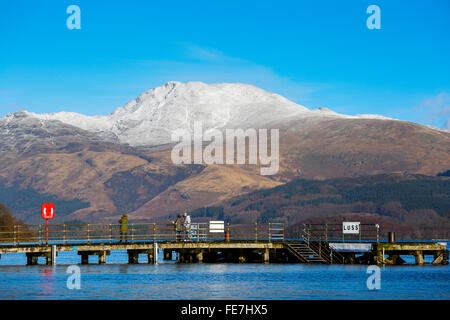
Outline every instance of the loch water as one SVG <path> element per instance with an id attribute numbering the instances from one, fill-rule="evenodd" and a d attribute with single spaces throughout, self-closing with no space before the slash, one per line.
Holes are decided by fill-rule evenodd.
<path id="1" fill-rule="evenodd" d="M 285 300 L 320 299 L 361 299 L 365 300 L 380 299 L 396 300 L 401 299 L 450 299 L 450 266 L 417 265 L 390 266 L 380 267 L 380 280 L 381 288 L 377 290 L 368 290 L 367 279 L 373 273 L 367 273 L 367 265 L 319 265 L 297 264 L 229 264 L 222 263 L 184 264 L 160 260 L 158 264 L 148 264 L 144 255 L 140 256 L 140 264 L 131 265 L 126 263 L 128 258 L 125 250 L 112 251 L 105 265 L 96 265 L 97 257 L 91 256 L 89 265 L 80 265 L 80 256 L 75 252 L 59 252 L 56 266 L 46 266 L 44 258 L 39 258 L 40 265 L 27 266 L 25 253 L 3 254 L 0 260 L 0 299 L 183 299 L 281 299 Z M 72 273 L 68 273 L 68 267 L 75 264 L 80 269 L 80 289 L 69 289 L 67 282 Z M 410 257 L 404 257 L 408 262 L 412 262 Z"/>

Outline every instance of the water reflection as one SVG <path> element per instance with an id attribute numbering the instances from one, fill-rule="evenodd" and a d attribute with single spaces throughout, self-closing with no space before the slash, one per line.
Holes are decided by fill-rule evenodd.
<path id="1" fill-rule="evenodd" d="M 137 265 L 128 265 L 126 253 L 110 255 L 106 265 L 79 265 L 81 269 L 81 290 L 69 290 L 66 285 L 67 277 L 66 270 L 69 264 L 79 263 L 79 258 L 75 251 L 58 257 L 57 266 L 20 266 L 22 257 L 8 258 L 9 265 L 0 265 L 0 299 L 166 299 L 401 299 L 450 299 L 450 266 L 406 266 L 381 268 L 381 290 L 375 291 L 367 289 L 366 284 L 367 277 L 366 266 L 352 265 L 252 264 L 179 264 L 171 262 L 161 261 L 156 265 L 144 263 Z"/>
<path id="2" fill-rule="evenodd" d="M 40 274 L 40 279 L 38 282 L 39 295 L 44 296 L 50 296 L 54 294 L 54 289 L 56 274 L 56 266 L 42 266 L 44 267 L 40 267 L 39 276 Z"/>

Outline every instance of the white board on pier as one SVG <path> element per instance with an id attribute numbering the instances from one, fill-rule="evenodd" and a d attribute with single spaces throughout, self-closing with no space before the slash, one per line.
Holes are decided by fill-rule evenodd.
<path id="1" fill-rule="evenodd" d="M 210 221 L 209 226 L 209 232 L 212 233 L 224 233 L 224 221 Z"/>

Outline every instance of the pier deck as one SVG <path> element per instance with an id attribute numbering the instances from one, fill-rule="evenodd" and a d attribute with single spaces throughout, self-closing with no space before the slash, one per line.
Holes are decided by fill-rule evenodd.
<path id="1" fill-rule="evenodd" d="M 55 264 L 58 252 L 76 251 L 81 258 L 81 264 L 89 264 L 89 256 L 98 256 L 98 264 L 105 264 L 112 250 L 126 250 L 129 264 L 139 263 L 139 255 L 146 255 L 148 263 L 158 263 L 158 252 L 162 251 L 164 260 L 172 260 L 175 255 L 177 261 L 181 263 L 226 262 L 243 263 L 247 262 L 276 263 L 365 264 L 379 264 L 388 265 L 405 263 L 401 255 L 414 255 L 416 264 L 425 264 L 424 255 L 433 255 L 433 264 L 448 264 L 448 253 L 445 242 L 396 242 L 392 243 L 380 242 L 377 235 L 376 239 L 359 242 L 349 239 L 337 243 L 325 237 L 316 237 L 310 232 L 303 233 L 301 240 L 289 240 L 284 238 L 284 226 L 277 224 L 268 224 L 226 225 L 221 233 L 209 230 L 206 225 L 191 224 L 189 232 L 177 233 L 171 224 L 143 224 L 132 225 L 130 233 L 120 235 L 120 229 L 110 225 L 68 225 L 50 226 L 49 230 L 43 230 L 41 226 L 28 226 L 0 227 L 0 255 L 12 253 L 25 253 L 28 265 L 38 264 L 38 257 L 44 257 L 48 265 Z"/>

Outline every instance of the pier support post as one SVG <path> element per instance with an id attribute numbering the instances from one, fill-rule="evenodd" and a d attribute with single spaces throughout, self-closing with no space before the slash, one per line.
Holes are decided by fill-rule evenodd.
<path id="1" fill-rule="evenodd" d="M 156 264 L 158 263 L 158 251 L 159 253 L 158 243 L 156 242 L 154 242 L 153 247 L 153 263 Z"/>
<path id="2" fill-rule="evenodd" d="M 269 263 L 269 250 L 270 249 L 266 248 L 263 254 L 263 262 L 265 263 Z"/>
<path id="3" fill-rule="evenodd" d="M 164 249 L 163 252 L 164 260 L 172 260 L 172 251 L 167 249 Z"/>
<path id="4" fill-rule="evenodd" d="M 81 264 L 89 264 L 89 257 L 88 253 L 80 253 L 80 252 L 77 254 L 81 255 Z"/>
<path id="5" fill-rule="evenodd" d="M 98 254 L 98 263 L 101 264 L 105 264 L 106 262 L 106 251 L 103 252 Z"/>
<path id="6" fill-rule="evenodd" d="M 26 253 L 27 261 L 27 265 L 36 265 L 38 261 L 38 256 L 34 255 L 31 253 Z"/>
<path id="7" fill-rule="evenodd" d="M 418 265 L 423 265 L 425 262 L 423 254 L 423 251 L 419 250 L 417 250 L 414 255 L 415 255 L 415 263 Z"/>
<path id="8" fill-rule="evenodd" d="M 56 245 L 52 245 L 51 248 L 50 252 L 45 253 L 46 263 L 46 265 L 54 265 L 56 264 L 56 260 L 57 252 Z"/>
<path id="9" fill-rule="evenodd" d="M 184 263 L 192 263 L 192 255 L 188 252 L 181 252 L 180 254 L 181 262 Z"/>
<path id="10" fill-rule="evenodd" d="M 50 265 L 54 264 L 52 262 L 52 257 L 51 253 L 47 254 L 45 257 L 46 261 L 46 265 Z"/>
<path id="11" fill-rule="evenodd" d="M 390 253 L 387 259 L 385 259 L 385 260 L 387 264 L 398 265 L 404 264 L 405 262 L 400 256 L 400 255 L 394 253 Z"/>
<path id="12" fill-rule="evenodd" d="M 196 254 L 196 259 L 198 263 L 203 263 L 203 251 L 201 251 Z"/>
<path id="13" fill-rule="evenodd" d="M 438 253 L 434 254 L 434 259 L 432 263 L 433 265 L 436 264 L 441 264 L 443 260 L 443 255 L 444 254 L 440 253 L 441 254 Z"/>
<path id="14" fill-rule="evenodd" d="M 57 249 L 56 245 L 52 245 L 51 250 L 51 259 L 50 263 L 47 264 L 56 265 Z"/>
<path id="15" fill-rule="evenodd" d="M 183 263 L 192 263 L 194 259 L 193 255 L 195 255 L 191 252 L 187 252 L 181 251 L 180 254 L 180 262 Z"/>
<path id="16" fill-rule="evenodd" d="M 138 253 L 133 251 L 128 251 L 128 263 L 131 264 L 137 264 L 138 262 Z"/>
<path id="17" fill-rule="evenodd" d="M 444 264 L 448 264 L 448 263 L 445 258 L 445 252 L 439 251 L 438 251 L 434 253 L 434 258 L 432 264 L 435 265 Z"/>
<path id="18" fill-rule="evenodd" d="M 384 248 L 383 250 L 377 250 L 377 254 L 376 255 L 375 260 L 378 265 L 382 265 L 386 264 L 384 252 Z"/>
<path id="19" fill-rule="evenodd" d="M 238 262 L 239 261 L 241 263 L 245 263 L 246 261 L 245 256 L 243 250 L 239 250 Z"/>

